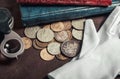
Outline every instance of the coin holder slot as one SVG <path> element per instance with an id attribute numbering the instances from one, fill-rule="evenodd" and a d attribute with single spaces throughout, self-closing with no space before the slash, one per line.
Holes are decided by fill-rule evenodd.
<path id="1" fill-rule="evenodd" d="M 8 34 L 6 34 L 4 39 L 1 43 L 0 48 L 2 54 L 9 58 L 17 58 L 18 56 L 19 55 L 23 53 L 24 49 L 24 45 L 21 38 L 18 34 L 13 31 L 12 31 Z M 13 46 L 9 46 L 12 44 Z M 15 45 L 17 44 L 17 46 L 14 46 Z M 15 48 L 14 49 L 14 47 L 15 47 Z"/>

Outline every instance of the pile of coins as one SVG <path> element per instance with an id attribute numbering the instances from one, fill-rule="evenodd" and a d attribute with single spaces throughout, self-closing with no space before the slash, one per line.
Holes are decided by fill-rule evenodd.
<path id="1" fill-rule="evenodd" d="M 67 21 L 62 22 L 58 22 L 42 26 L 26 27 L 24 31 L 24 33 L 26 37 L 22 37 L 22 39 L 25 45 L 25 49 L 29 49 L 32 45 L 36 50 L 40 50 L 40 57 L 44 60 L 48 61 L 53 60 L 56 56 L 56 58 L 61 60 L 65 60 L 72 57 L 76 56 L 79 52 L 80 46 L 80 41 L 82 40 L 83 34 L 84 23 L 85 19 L 81 19 L 77 20 Z"/>

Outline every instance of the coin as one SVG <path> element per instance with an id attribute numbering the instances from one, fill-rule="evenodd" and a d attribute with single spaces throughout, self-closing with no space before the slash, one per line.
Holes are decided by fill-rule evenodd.
<path id="1" fill-rule="evenodd" d="M 23 40 L 24 46 L 25 48 L 23 49 L 28 49 L 32 46 L 32 42 L 31 39 L 30 39 L 27 37 L 22 37 L 22 42 Z"/>
<path id="2" fill-rule="evenodd" d="M 36 45 L 43 48 L 46 47 L 48 47 L 46 46 L 50 43 L 46 42 L 42 42 L 38 40 L 36 40 Z"/>
<path id="3" fill-rule="evenodd" d="M 83 37 L 82 33 L 83 32 L 75 29 L 73 29 L 72 32 L 73 37 L 78 40 L 82 40 L 82 35 Z"/>
<path id="4" fill-rule="evenodd" d="M 33 47 L 38 50 L 44 49 L 43 48 L 38 46 L 36 43 L 36 39 L 34 40 L 33 41 Z"/>
<path id="5" fill-rule="evenodd" d="M 79 19 L 77 20 L 72 20 L 72 26 L 76 29 L 78 29 L 81 30 L 79 29 L 83 30 L 83 26 L 84 26 L 85 19 Z"/>
<path id="6" fill-rule="evenodd" d="M 56 55 L 56 58 L 60 60 L 64 60 L 69 59 L 61 54 L 57 54 L 59 55 Z"/>
<path id="7" fill-rule="evenodd" d="M 73 57 L 77 55 L 79 48 L 79 42 L 74 40 L 70 40 L 68 41 L 64 41 L 66 42 L 62 43 L 61 48 L 62 53 L 66 56 L 69 57 Z"/>
<path id="8" fill-rule="evenodd" d="M 67 30 L 68 38 L 68 40 L 71 40 L 72 38 L 72 32 L 69 30 Z"/>
<path id="9" fill-rule="evenodd" d="M 51 42 L 49 41 L 53 40 L 54 36 L 54 34 L 52 30 L 48 29 L 40 29 L 37 33 L 37 39 L 42 42 Z"/>
<path id="10" fill-rule="evenodd" d="M 52 55 L 47 52 L 46 48 L 45 48 L 41 50 L 40 53 L 40 57 L 44 60 L 49 61 L 54 59 L 56 57 Z"/>
<path id="11" fill-rule="evenodd" d="M 71 21 L 65 21 L 63 22 L 64 26 L 64 29 L 67 30 L 71 29 L 72 25 Z"/>
<path id="12" fill-rule="evenodd" d="M 49 23 L 48 25 L 44 25 L 43 28 L 46 29 L 50 29 L 51 27 L 51 25 Z"/>
<path id="13" fill-rule="evenodd" d="M 56 33 L 55 34 L 55 39 L 60 42 L 64 42 L 67 38 L 68 40 L 68 33 L 65 31 L 61 31 Z"/>
<path id="14" fill-rule="evenodd" d="M 64 26 L 63 22 L 55 22 L 57 23 L 52 23 L 51 25 L 51 29 L 56 32 L 63 31 L 64 30 Z"/>
<path id="15" fill-rule="evenodd" d="M 26 27 L 24 31 L 24 33 L 27 37 L 32 38 L 36 38 L 36 34 L 40 28 L 39 26 L 36 26 L 32 27 Z"/>
<path id="16" fill-rule="evenodd" d="M 55 55 L 60 54 L 60 43 L 55 42 L 51 42 L 50 44 L 49 42 L 47 49 L 50 54 Z"/>

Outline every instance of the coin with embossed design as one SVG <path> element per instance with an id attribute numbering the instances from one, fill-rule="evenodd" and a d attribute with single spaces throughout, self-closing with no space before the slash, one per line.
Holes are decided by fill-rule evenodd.
<path id="1" fill-rule="evenodd" d="M 24 44 L 24 49 L 29 49 L 32 45 L 32 40 L 30 38 L 26 37 L 22 37 L 22 40 Z"/>
<path id="2" fill-rule="evenodd" d="M 51 29 L 56 32 L 63 31 L 64 30 L 64 26 L 63 22 L 55 22 L 57 23 L 52 23 L 51 25 Z"/>
<path id="3" fill-rule="evenodd" d="M 66 56 L 68 57 L 72 57 L 76 56 L 79 50 L 79 42 L 74 40 L 70 40 L 68 41 L 64 41 L 66 42 L 62 43 L 61 48 L 62 53 Z"/>
<path id="4" fill-rule="evenodd" d="M 38 46 L 36 43 L 36 39 L 34 40 L 33 41 L 33 47 L 38 50 L 44 49 L 43 48 Z"/>
<path id="5" fill-rule="evenodd" d="M 83 31 L 78 30 L 74 29 L 73 28 L 72 32 L 73 37 L 78 40 L 82 40 L 83 33 L 82 35 Z"/>
<path id="6" fill-rule="evenodd" d="M 71 21 L 65 21 L 63 22 L 64 26 L 64 29 L 67 30 L 71 29 L 72 25 Z"/>

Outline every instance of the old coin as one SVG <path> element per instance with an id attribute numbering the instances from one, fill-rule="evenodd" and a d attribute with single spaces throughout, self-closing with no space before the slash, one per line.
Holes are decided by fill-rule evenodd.
<path id="1" fill-rule="evenodd" d="M 64 42 L 67 38 L 68 39 L 69 36 L 68 35 L 67 31 L 63 31 L 55 33 L 55 39 L 60 42 Z"/>
<path id="2" fill-rule="evenodd" d="M 27 37 L 32 38 L 36 38 L 36 34 L 40 28 L 40 26 L 36 26 L 32 27 L 26 27 L 24 31 L 24 33 Z"/>
<path id="3" fill-rule="evenodd" d="M 63 22 L 64 26 L 64 29 L 67 30 L 71 29 L 72 25 L 71 21 L 65 21 Z"/>
<path id="4" fill-rule="evenodd" d="M 62 43 L 61 48 L 62 53 L 66 56 L 68 57 L 72 57 L 76 56 L 77 52 L 78 54 L 79 46 L 79 42 L 74 40 L 70 40 L 68 41 L 64 41 L 66 42 Z"/>
<path id="5" fill-rule="evenodd" d="M 36 40 L 36 45 L 43 48 L 47 47 L 49 43 L 47 42 L 42 42 L 38 40 Z"/>
<path id="6" fill-rule="evenodd" d="M 72 26 L 76 29 L 78 29 L 81 30 L 79 29 L 83 30 L 84 26 L 85 19 L 80 19 L 76 20 L 72 20 Z"/>
<path id="7" fill-rule="evenodd" d="M 60 54 L 61 50 L 60 52 L 60 43 L 55 42 L 51 42 L 50 44 L 49 42 L 47 49 L 49 53 L 53 55 L 57 55 Z"/>
<path id="8" fill-rule="evenodd" d="M 54 34 L 52 30 L 48 29 L 40 29 L 37 33 L 37 39 L 42 42 L 51 42 L 49 41 L 53 40 L 54 36 Z"/>
<path id="9" fill-rule="evenodd" d="M 71 40 L 72 38 L 72 32 L 69 30 L 67 30 L 68 38 L 68 40 Z"/>
<path id="10" fill-rule="evenodd" d="M 36 39 L 34 40 L 33 41 L 33 47 L 38 50 L 44 49 L 43 48 L 38 46 L 36 43 Z"/>
<path id="11" fill-rule="evenodd" d="M 83 32 L 75 29 L 73 29 L 72 32 L 73 37 L 78 40 L 82 40 L 82 35 L 83 37 L 82 33 Z"/>
<path id="12" fill-rule="evenodd" d="M 52 23 L 51 25 L 51 29 L 56 32 L 63 31 L 64 30 L 64 26 L 63 22 L 55 22 L 57 23 Z"/>
<path id="13" fill-rule="evenodd" d="M 56 55 L 56 58 L 60 60 L 64 60 L 69 59 L 61 54 L 57 54 L 59 55 Z"/>
<path id="14" fill-rule="evenodd" d="M 29 49 L 32 45 L 32 43 L 31 39 L 30 39 L 27 37 L 22 37 L 22 40 L 24 44 L 25 49 Z"/>
<path id="15" fill-rule="evenodd" d="M 49 61 L 54 59 L 56 57 L 52 55 L 47 52 L 46 48 L 45 48 L 41 50 L 40 53 L 40 57 L 44 60 Z"/>

